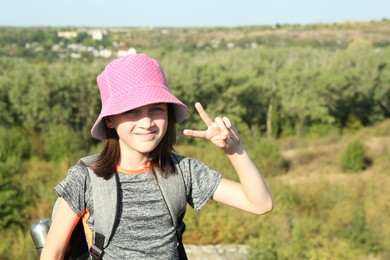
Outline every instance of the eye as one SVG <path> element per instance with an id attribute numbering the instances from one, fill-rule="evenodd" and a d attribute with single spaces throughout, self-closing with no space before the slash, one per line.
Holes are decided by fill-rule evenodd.
<path id="1" fill-rule="evenodd" d="M 163 111 L 165 110 L 161 107 L 155 107 L 151 109 L 152 112 L 156 112 Z"/>
<path id="2" fill-rule="evenodd" d="M 158 113 L 166 111 L 166 106 L 164 106 L 164 104 L 159 105 L 161 104 L 154 106 L 150 108 L 149 112 L 152 113 Z"/>
<path id="3" fill-rule="evenodd" d="M 136 115 L 140 113 L 138 110 L 136 110 L 132 109 L 134 110 L 129 110 L 125 112 L 124 113 L 124 114 L 129 115 Z"/>

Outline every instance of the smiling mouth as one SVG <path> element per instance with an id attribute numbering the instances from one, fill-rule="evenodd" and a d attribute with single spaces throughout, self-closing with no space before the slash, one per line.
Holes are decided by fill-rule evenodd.
<path id="1" fill-rule="evenodd" d="M 134 134 L 138 135 L 152 135 L 157 134 L 157 131 L 153 131 L 151 132 L 145 132 L 142 133 L 140 132 Z"/>
<path id="2" fill-rule="evenodd" d="M 153 132 L 141 133 L 136 133 L 135 135 L 144 139 L 150 139 L 156 136 L 157 135 L 157 131 Z"/>

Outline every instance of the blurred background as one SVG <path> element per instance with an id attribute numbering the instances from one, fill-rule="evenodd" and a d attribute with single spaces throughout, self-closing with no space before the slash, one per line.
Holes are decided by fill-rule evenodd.
<path id="1" fill-rule="evenodd" d="M 266 180 L 274 200 L 275 208 L 271 213 L 258 217 L 210 202 L 200 213 L 189 209 L 185 221 L 188 227 L 184 237 L 185 244 L 206 245 L 239 244 L 248 246 L 247 259 L 390 259 L 390 59 L 390 1 L 327 1 L 321 4 L 306 0 L 290 1 L 277 0 L 270 3 L 252 0 L 230 1 L 132 1 L 84 0 L 40 1 L 2 0 L 0 4 L 0 237 L 0 259 L 38 259 L 29 232 L 30 225 L 49 216 L 56 197 L 53 187 L 66 175 L 67 169 L 81 157 L 99 151 L 102 145 L 90 137 L 90 129 L 100 110 L 100 100 L 96 77 L 110 60 L 132 53 L 145 53 L 159 61 L 163 67 L 173 92 L 190 107 L 190 117 L 178 126 L 177 151 L 205 162 L 229 178 L 237 179 L 227 160 L 219 150 L 200 141 L 185 138 L 180 132 L 185 128 L 205 128 L 192 105 L 199 100 L 212 117 L 223 114 L 231 118 L 239 130 L 243 140 Z"/>

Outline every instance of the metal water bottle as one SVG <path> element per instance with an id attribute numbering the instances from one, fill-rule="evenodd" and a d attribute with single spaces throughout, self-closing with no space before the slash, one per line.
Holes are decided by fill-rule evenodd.
<path id="1" fill-rule="evenodd" d="M 42 250 L 45 244 L 46 238 L 51 224 L 51 220 L 49 219 L 43 219 L 33 224 L 30 229 L 30 233 L 35 246 L 39 256 L 40 256 Z"/>

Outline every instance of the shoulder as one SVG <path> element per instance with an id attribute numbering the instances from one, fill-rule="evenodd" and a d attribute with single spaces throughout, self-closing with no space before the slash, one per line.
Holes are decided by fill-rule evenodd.
<path id="1" fill-rule="evenodd" d="M 171 156 L 175 164 L 183 165 L 187 165 L 193 163 L 201 163 L 201 162 L 191 157 L 183 155 L 176 153 L 172 153 Z"/>
<path id="2" fill-rule="evenodd" d="M 202 178 L 204 174 L 206 174 L 210 172 L 212 172 L 219 173 L 202 162 L 190 157 L 182 155 L 176 153 L 172 153 L 172 158 L 174 162 L 176 169 L 181 172 L 186 181 L 187 181 L 191 179 L 195 176 L 197 177 L 195 178 Z"/>
<path id="3" fill-rule="evenodd" d="M 210 169 L 210 167 L 202 162 L 190 157 L 182 155 L 176 153 L 172 153 L 171 157 L 172 157 L 173 160 L 176 167 L 180 167 L 182 171 L 189 170 L 190 172 L 198 170 L 209 169 Z"/>
<path id="4" fill-rule="evenodd" d="M 98 157 L 98 154 L 93 154 L 95 155 L 91 155 L 80 158 L 78 162 L 76 164 L 69 168 L 68 172 L 68 176 L 70 174 L 75 174 L 85 176 L 83 175 L 88 175 L 88 165 L 89 165 L 95 161 Z"/>
<path id="5" fill-rule="evenodd" d="M 89 155 L 81 158 L 79 159 L 78 164 L 80 164 L 86 167 L 97 160 L 99 156 L 99 154 L 92 154 L 94 155 Z"/>
<path id="6" fill-rule="evenodd" d="M 84 157 L 80 158 L 78 162 L 69 168 L 65 179 L 66 180 L 73 182 L 84 183 L 84 184 L 89 181 L 88 166 L 91 163 L 96 159 L 98 155 L 91 155 Z"/>
<path id="7" fill-rule="evenodd" d="M 186 172 L 191 171 L 191 165 L 194 160 L 194 159 L 191 158 L 186 156 L 175 153 L 172 153 L 171 155 L 171 159 L 172 159 L 177 170 L 179 170 L 182 172 Z"/>
<path id="8" fill-rule="evenodd" d="M 183 160 L 188 160 L 188 157 L 175 153 L 171 153 L 171 158 L 173 161 L 175 165 L 180 164 L 184 163 L 183 162 Z"/>
<path id="9" fill-rule="evenodd" d="M 86 204 L 88 203 L 91 191 L 90 179 L 89 176 L 87 166 L 79 161 L 69 168 L 66 177 L 59 183 L 54 187 L 58 195 L 63 198 L 77 215 L 80 215 L 84 212 Z"/>

